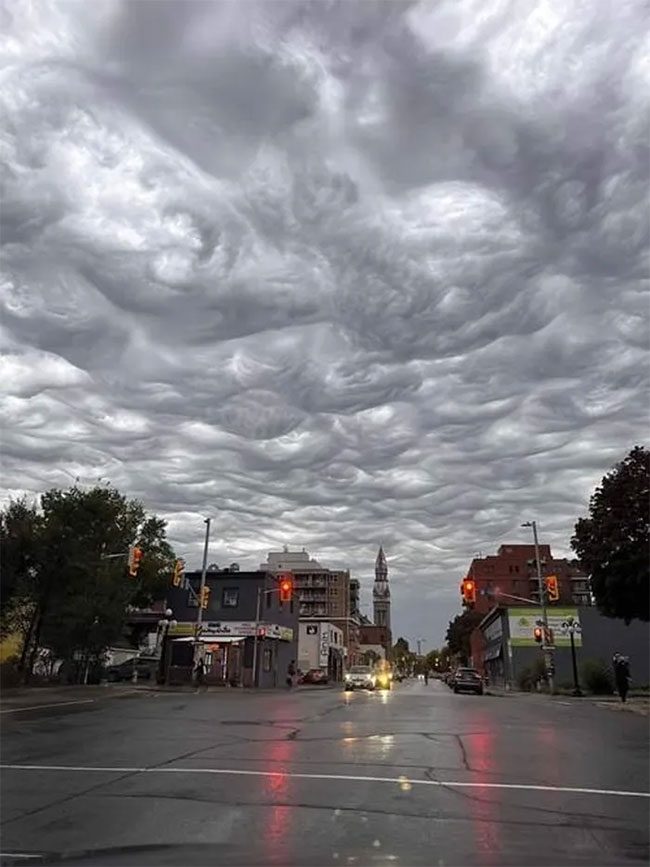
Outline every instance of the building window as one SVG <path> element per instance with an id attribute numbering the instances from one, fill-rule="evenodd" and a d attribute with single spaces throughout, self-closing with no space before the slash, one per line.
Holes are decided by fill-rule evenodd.
<path id="1" fill-rule="evenodd" d="M 266 607 L 267 609 L 271 607 L 272 601 L 272 594 L 268 593 L 266 593 Z"/>
<path id="2" fill-rule="evenodd" d="M 234 608 L 238 607 L 239 592 L 238 588 L 224 588 L 222 592 L 222 608 Z"/>
<path id="3" fill-rule="evenodd" d="M 272 656 L 272 652 L 270 648 L 265 648 L 263 655 L 263 668 L 264 672 L 271 672 Z"/>
<path id="4" fill-rule="evenodd" d="M 188 597 L 187 606 L 191 608 L 198 608 L 198 596 L 191 587 L 188 591 Z"/>

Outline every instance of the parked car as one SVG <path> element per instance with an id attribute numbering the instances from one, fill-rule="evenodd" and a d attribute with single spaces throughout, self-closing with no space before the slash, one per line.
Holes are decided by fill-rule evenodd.
<path id="1" fill-rule="evenodd" d="M 324 685 L 329 683 L 329 676 L 327 672 L 319 668 L 315 668 L 307 671 L 301 678 L 301 683 L 306 684 L 319 684 Z"/>
<path id="2" fill-rule="evenodd" d="M 106 676 L 109 682 L 115 682 L 128 681 L 133 678 L 135 664 L 138 680 L 149 680 L 154 677 L 159 661 L 154 657 L 138 657 L 135 662 L 133 658 L 119 664 L 110 666 L 106 670 Z"/>
<path id="3" fill-rule="evenodd" d="M 373 670 L 370 666 L 352 666 L 345 676 L 345 690 L 353 690 L 359 688 L 373 690 L 375 689 L 375 677 Z"/>
<path id="4" fill-rule="evenodd" d="M 483 679 L 477 670 L 469 668 L 458 668 L 454 675 L 452 686 L 454 693 L 467 692 L 482 695 L 484 691 L 483 684 Z"/>

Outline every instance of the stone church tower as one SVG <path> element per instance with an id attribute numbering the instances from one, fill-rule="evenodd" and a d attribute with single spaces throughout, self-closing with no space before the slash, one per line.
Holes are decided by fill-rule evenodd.
<path id="1" fill-rule="evenodd" d="M 390 633 L 391 628 L 390 611 L 391 602 L 390 597 L 390 589 L 388 581 L 388 568 L 383 548 L 380 544 L 380 546 L 375 565 L 375 578 L 373 592 L 374 626 L 379 626 L 386 627 Z"/>

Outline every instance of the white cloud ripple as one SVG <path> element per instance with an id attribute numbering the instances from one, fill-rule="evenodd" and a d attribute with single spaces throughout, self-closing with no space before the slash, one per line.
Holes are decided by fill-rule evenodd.
<path id="1" fill-rule="evenodd" d="M 174 543 L 193 560 L 199 552 L 202 514 L 215 515 L 213 559 L 257 564 L 269 546 L 305 545 L 324 561 L 352 567 L 368 584 L 379 539 L 392 556 L 396 629 L 436 641 L 457 605 L 457 581 L 472 554 L 521 537 L 520 519 L 537 516 L 545 539 L 562 551 L 592 486 L 648 429 L 648 20 L 642 4 L 548 0 L 533 5 L 505 0 L 425 3 L 325 2 L 104 2 L 77 4 L 17 0 L 3 8 L 2 86 L 2 203 L 3 467 L 7 494 L 38 493 L 49 485 L 106 477 L 169 518 Z"/>

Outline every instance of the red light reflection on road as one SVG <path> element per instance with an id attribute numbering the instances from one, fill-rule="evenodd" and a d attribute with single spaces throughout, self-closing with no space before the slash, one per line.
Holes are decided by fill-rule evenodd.
<path id="1" fill-rule="evenodd" d="M 295 752 L 295 744 L 287 739 L 268 742 L 266 757 L 268 764 L 266 768 L 272 774 L 268 777 L 262 778 L 265 798 L 269 800 L 269 806 L 263 817 L 261 832 L 263 848 L 270 863 L 284 864 L 290 860 L 290 848 L 287 835 L 291 830 L 292 808 L 286 802 L 290 795 L 290 778 L 287 774 L 289 764 Z M 275 804 L 276 799 L 285 803 Z"/>
<path id="2" fill-rule="evenodd" d="M 477 852 L 481 855 L 482 864 L 499 864 L 502 859 L 502 848 L 500 820 L 499 794 L 494 790 L 486 789 L 475 791 L 468 799 L 469 814 L 473 822 L 473 828 Z M 460 736 L 465 747 L 467 763 L 472 772 L 471 778 L 473 782 L 492 782 L 494 778 L 490 773 L 497 769 L 496 758 L 496 738 L 488 720 L 472 720 L 485 730 L 474 733 Z"/>

